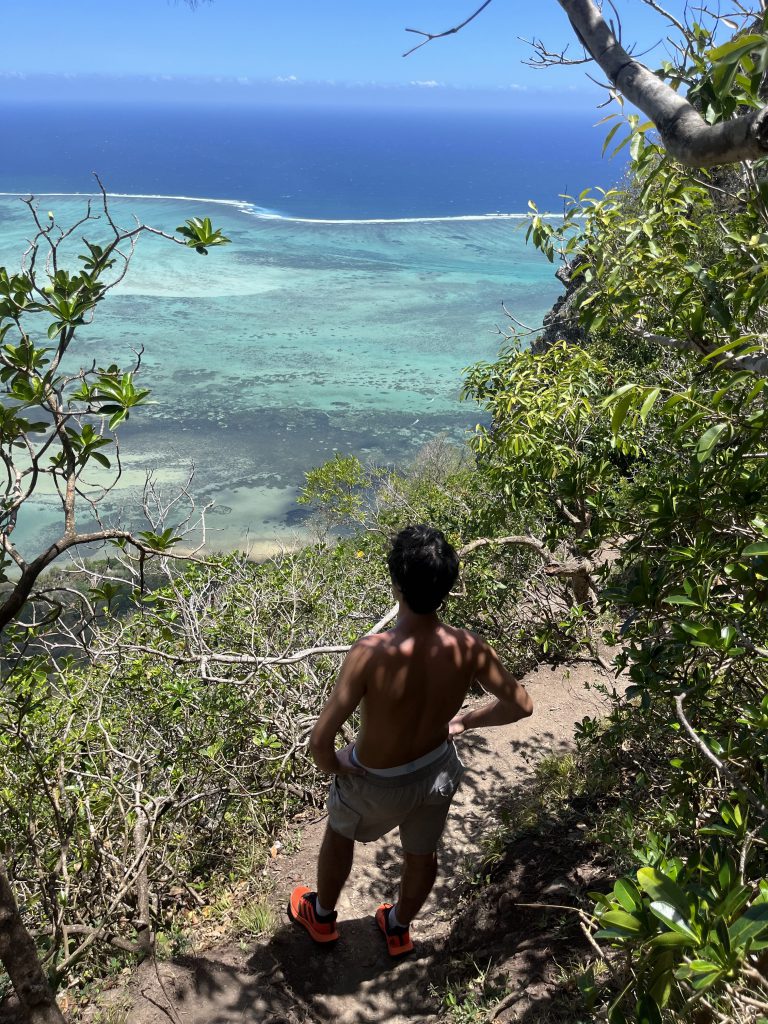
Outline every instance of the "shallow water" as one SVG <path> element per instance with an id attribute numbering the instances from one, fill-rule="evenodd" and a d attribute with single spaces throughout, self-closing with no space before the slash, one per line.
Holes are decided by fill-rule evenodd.
<path id="1" fill-rule="evenodd" d="M 437 432 L 461 438 L 477 422 L 477 409 L 458 400 L 464 366 L 495 356 L 501 340 L 495 326 L 504 322 L 501 301 L 522 321 L 537 325 L 561 290 L 550 264 L 525 245 L 522 220 L 509 218 L 318 221 L 274 217 L 249 205 L 173 199 L 114 198 L 110 207 L 119 223 L 130 224 L 132 216 L 170 232 L 187 217 L 209 215 L 233 242 L 204 257 L 160 238 L 142 238 L 127 277 L 99 308 L 95 323 L 82 330 L 68 368 L 91 362 L 129 364 L 133 348 L 143 347 L 142 384 L 151 387 L 153 404 L 137 411 L 120 431 L 126 475 L 106 502 L 110 513 L 136 523 L 137 498 L 147 470 L 167 489 L 178 485 L 195 466 L 193 489 L 198 500 L 217 502 L 208 519 L 207 545 L 219 549 L 293 538 L 305 513 L 294 503 L 306 471 L 339 451 L 380 463 L 404 462 Z M 29 211 L 14 197 L 0 197 L 0 263 L 15 268 L 31 232 Z M 16 536 L 24 546 L 55 537 L 57 517 L 55 498 L 50 495 L 20 521 Z M 64 226 L 84 209 L 85 197 L 43 196 L 39 204 L 45 219 L 49 208 Z M 89 238 L 105 238 L 101 221 L 88 231 Z"/>

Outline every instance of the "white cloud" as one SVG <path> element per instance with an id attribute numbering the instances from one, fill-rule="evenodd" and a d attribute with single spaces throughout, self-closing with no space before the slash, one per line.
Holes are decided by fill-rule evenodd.
<path id="1" fill-rule="evenodd" d="M 425 88 L 433 88 L 440 87 L 441 83 L 437 81 L 433 80 L 416 80 L 410 82 L 410 85 Z"/>
<path id="2" fill-rule="evenodd" d="M 298 81 L 297 76 L 293 75 L 283 76 L 282 75 L 274 77 L 273 81 L 280 83 L 294 83 Z"/>

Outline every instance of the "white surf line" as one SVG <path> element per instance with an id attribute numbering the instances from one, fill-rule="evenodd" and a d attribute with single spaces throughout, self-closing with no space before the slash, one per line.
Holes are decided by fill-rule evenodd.
<path id="1" fill-rule="evenodd" d="M 417 224 L 424 223 L 463 222 L 482 222 L 492 220 L 527 220 L 534 214 L 528 213 L 491 213 L 472 215 L 463 215 L 424 217 L 377 218 L 357 219 L 304 218 L 271 213 L 246 211 L 260 219 L 285 221 L 293 223 L 333 225 Z M 537 215 L 545 219 L 562 219 L 562 214 L 545 213 Z"/>
<path id="2" fill-rule="evenodd" d="M 359 225 L 460 222 L 481 222 L 491 220 L 526 220 L 533 216 L 532 212 L 520 213 L 501 212 L 466 215 L 451 215 L 428 217 L 368 218 L 358 219 L 304 218 L 281 214 L 259 206 L 253 202 L 244 200 L 180 195 L 122 193 L 108 192 L 106 197 L 120 199 L 161 200 L 206 203 L 231 206 L 259 219 L 282 221 L 293 223 L 332 225 Z M 100 198 L 102 193 L 78 192 L 39 192 L 26 194 L 41 198 Z M 562 219 L 562 214 L 545 212 L 537 215 L 544 219 Z M 0 197 L 12 197 L 21 198 L 23 194 L 16 192 L 0 191 Z"/>
<path id="3" fill-rule="evenodd" d="M 107 198 L 126 199 L 163 200 L 208 203 L 231 206 L 249 212 L 256 212 L 259 208 L 253 203 L 243 200 L 179 195 L 122 193 L 106 192 Z M 43 192 L 25 193 L 0 191 L 0 196 L 21 198 L 28 196 L 35 198 L 101 198 L 102 193 L 84 192 Z"/>

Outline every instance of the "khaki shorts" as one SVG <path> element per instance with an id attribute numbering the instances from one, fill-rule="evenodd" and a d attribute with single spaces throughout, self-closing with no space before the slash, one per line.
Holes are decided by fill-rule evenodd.
<path id="1" fill-rule="evenodd" d="M 398 826 L 403 851 L 416 855 L 433 853 L 437 848 L 453 797 L 458 788 L 464 769 L 453 744 L 449 742 L 445 753 L 437 760 L 421 769 L 400 776 L 384 777 L 369 773 L 365 776 L 346 775 L 334 776 L 327 802 L 330 828 L 344 837 L 364 843 L 376 840 Z"/>

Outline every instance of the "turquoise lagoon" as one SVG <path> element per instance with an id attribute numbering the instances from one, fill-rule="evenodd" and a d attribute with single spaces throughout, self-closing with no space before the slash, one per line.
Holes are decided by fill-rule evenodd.
<path id="1" fill-rule="evenodd" d="M 130 364 L 135 349 L 143 348 L 141 381 L 152 390 L 153 404 L 136 411 L 119 433 L 125 474 L 107 500 L 108 518 L 138 526 L 141 489 L 147 472 L 169 496 L 195 467 L 191 490 L 199 504 L 214 503 L 207 516 L 206 545 L 213 549 L 248 548 L 258 555 L 279 544 L 294 544 L 304 536 L 303 510 L 294 503 L 307 470 L 341 451 L 378 464 L 405 464 L 422 445 L 441 432 L 462 439 L 478 420 L 476 407 L 459 401 L 463 367 L 496 356 L 501 339 L 496 326 L 505 323 L 501 302 L 522 322 L 537 326 L 561 290 L 550 264 L 525 244 L 524 219 L 512 216 L 379 220 L 314 220 L 283 217 L 246 203 L 158 197 L 114 197 L 110 203 L 115 220 L 126 226 L 135 218 L 169 232 L 191 216 L 210 216 L 233 242 L 204 256 L 159 238 L 142 237 L 125 280 L 108 297 L 71 352 L 69 369 L 92 362 Z M 0 196 L 0 264 L 16 269 L 32 228 L 29 212 L 17 197 Z M 16 536 L 22 549 L 54 538 L 59 522 L 55 496 L 47 495 L 19 523 Z M 84 212 L 86 196 L 47 195 L 38 199 L 44 219 L 50 209 L 64 227 Z M 89 239 L 107 238 L 102 220 L 87 226 Z"/>

